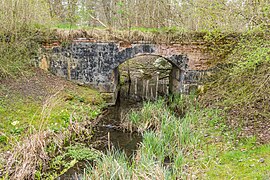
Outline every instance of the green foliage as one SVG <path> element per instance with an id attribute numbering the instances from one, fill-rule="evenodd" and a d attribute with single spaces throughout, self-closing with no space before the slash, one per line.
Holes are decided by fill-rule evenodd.
<path id="1" fill-rule="evenodd" d="M 54 179 L 58 177 L 60 175 L 64 173 L 69 169 L 75 165 L 78 161 L 75 159 L 71 160 L 67 160 L 66 154 L 62 155 L 60 155 L 55 157 L 50 160 L 49 165 L 49 171 L 46 173 L 42 173 L 42 171 L 38 171 L 35 173 L 35 177 L 37 178 L 44 179 Z"/>
<path id="2" fill-rule="evenodd" d="M 214 30 L 212 31 L 205 31 L 205 33 L 203 37 L 203 39 L 206 43 L 207 44 L 205 49 L 213 58 L 211 61 L 212 65 L 216 65 L 216 64 L 224 62 L 227 56 L 232 52 L 239 41 L 241 34 L 236 32 L 223 32 L 218 30 Z"/>
<path id="3" fill-rule="evenodd" d="M 256 70 L 256 68 L 265 63 L 266 64 L 270 62 L 270 57 L 269 55 L 270 51 L 269 47 L 270 45 L 270 41 L 265 39 L 261 37 L 254 37 L 253 38 L 252 33 L 249 38 L 243 38 L 238 45 L 233 51 L 228 60 L 236 64 L 235 65 L 232 70 L 231 74 L 234 75 L 243 75 L 244 73 L 248 73 Z"/>
<path id="4" fill-rule="evenodd" d="M 79 161 L 91 161 L 98 158 L 100 156 L 99 152 L 90 148 L 88 148 L 83 145 L 78 144 L 72 146 L 64 147 L 61 154 L 53 158 L 52 159 L 49 164 L 50 166 L 49 174 L 56 171 L 57 171 L 58 174 L 61 170 L 62 172 L 62 173 L 71 167 L 76 163 Z M 48 175 L 47 173 L 46 176 Z"/>
<path id="5" fill-rule="evenodd" d="M 105 105 L 100 95 L 96 91 L 83 87 L 75 86 L 61 91 L 61 93 L 50 97 L 37 97 L 29 98 L 29 96 L 25 96 L 11 90 L 9 86 L 2 84 L 0 87 L 0 93 L 4 94 L 8 94 L 8 96 L 4 96 L 0 100 L 0 120 L 1 118 L 0 127 L 1 135 L 0 148 L 9 149 L 13 143 L 38 130 L 51 130 L 55 132 L 61 132 L 70 125 L 70 121 L 82 122 L 86 120 L 93 119 L 99 115 Z"/>
<path id="6" fill-rule="evenodd" d="M 69 158 L 75 159 L 79 161 L 84 160 L 88 160 L 90 161 L 98 158 L 99 156 L 99 154 L 97 152 L 92 149 L 90 149 L 86 147 L 79 145 L 75 145 L 77 146 L 73 146 L 67 147 L 67 151 L 66 156 L 71 157 Z"/>
<path id="7" fill-rule="evenodd" d="M 63 174 L 77 163 L 81 161 L 88 162 L 92 162 L 97 159 L 101 158 L 101 153 L 98 151 L 91 148 L 87 147 L 83 144 L 76 144 L 65 147 L 60 147 L 60 151 L 59 151 L 59 147 L 52 143 L 48 149 L 47 148 L 47 152 L 51 154 L 52 158 L 49 162 L 48 165 L 47 171 L 45 173 L 42 169 L 38 171 L 35 175 L 40 177 L 43 178 L 49 179 L 53 179 Z M 57 152 L 56 148 L 57 147 L 59 152 L 56 155 L 52 152 Z"/>
<path id="8" fill-rule="evenodd" d="M 263 35 L 256 33 L 248 33 L 244 35 L 233 51 L 227 58 L 225 62 L 229 64 L 225 67 L 211 79 L 213 80 L 208 85 L 209 89 L 203 97 L 203 101 L 206 103 L 212 102 L 212 104 L 223 108 L 229 113 L 228 120 L 238 124 L 234 127 L 242 127 L 243 123 L 247 124 L 252 121 L 262 122 L 270 118 L 269 113 L 269 96 L 270 88 L 268 85 L 270 81 L 269 76 L 269 63 L 270 65 L 269 57 L 270 49 L 269 51 L 270 42 Z"/>
<path id="9" fill-rule="evenodd" d="M 0 143 L 6 144 L 8 140 L 7 136 L 3 135 L 0 135 Z"/>
<path id="10" fill-rule="evenodd" d="M 112 174 L 117 179 L 123 179 L 123 177 L 130 179 L 135 176 L 141 178 L 167 178 L 169 179 L 179 177 L 181 176 L 181 171 L 184 160 L 185 149 L 198 143 L 198 138 L 199 136 L 194 129 L 199 119 L 203 115 L 204 111 L 195 111 L 195 109 L 191 108 L 182 119 L 174 115 L 164 100 L 161 99 L 154 103 L 145 103 L 142 109 L 138 112 L 131 112 L 130 119 L 133 126 L 137 127 L 138 130 L 143 133 L 143 141 L 137 153 L 136 157 L 134 157 L 132 165 L 128 166 L 117 154 L 112 156 L 106 157 L 97 162 L 96 166 L 92 167 L 89 173 L 90 178 L 96 177 L 102 173 L 104 178 L 112 178 Z M 114 160 L 117 163 L 120 169 L 126 169 L 126 174 L 120 174 L 115 171 L 114 167 L 110 166 L 112 163 L 106 162 Z M 176 104 L 180 101 L 185 101 L 181 98 L 188 98 L 183 96 L 178 96 L 170 101 Z M 111 164 L 104 169 L 100 169 L 103 164 Z M 115 174 L 109 173 L 110 172 L 115 172 Z M 167 165 L 171 168 L 166 168 Z"/>

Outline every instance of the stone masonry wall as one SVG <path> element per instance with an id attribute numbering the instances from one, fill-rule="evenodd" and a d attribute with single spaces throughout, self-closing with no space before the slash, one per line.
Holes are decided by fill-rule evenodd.
<path id="1" fill-rule="evenodd" d="M 118 84 L 117 79 L 118 74 L 116 70 L 120 64 L 134 57 L 142 55 L 150 55 L 161 56 L 168 60 L 173 66 L 173 85 L 174 91 L 183 92 L 189 91 L 189 84 L 197 84 L 199 80 L 198 76 L 208 69 L 208 65 L 209 56 L 200 50 L 199 46 L 193 45 L 185 45 L 175 44 L 171 45 L 161 44 L 127 44 L 111 42 L 103 42 L 99 43 L 93 42 L 85 42 L 75 41 L 65 46 L 59 46 L 51 47 L 46 49 L 46 59 L 44 55 L 40 61 L 40 65 L 44 70 L 44 68 L 57 75 L 79 83 L 95 87 L 101 92 L 115 92 Z"/>

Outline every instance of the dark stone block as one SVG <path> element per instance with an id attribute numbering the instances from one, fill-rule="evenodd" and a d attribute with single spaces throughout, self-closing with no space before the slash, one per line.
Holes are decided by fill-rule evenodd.
<path id="1" fill-rule="evenodd" d="M 143 45 L 143 53 L 151 53 L 151 49 L 149 45 Z"/>
<path id="2" fill-rule="evenodd" d="M 52 50 L 53 53 L 60 53 L 61 51 L 62 50 L 58 47 L 53 47 Z"/>

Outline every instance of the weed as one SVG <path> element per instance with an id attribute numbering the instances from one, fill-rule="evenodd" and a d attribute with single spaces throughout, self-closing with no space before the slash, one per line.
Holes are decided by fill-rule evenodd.
<path id="1" fill-rule="evenodd" d="M 55 81 L 54 77 L 49 76 L 43 72 L 39 72 L 34 78 L 30 75 L 25 83 L 23 76 L 19 81 L 11 80 L 6 83 L 0 85 L 1 102 L 0 111 L 0 138 L 0 150 L 3 155 L 1 173 L 7 174 L 11 178 L 21 178 L 46 177 L 45 172 L 48 168 L 49 160 L 65 151 L 61 148 L 71 140 L 83 140 L 91 138 L 91 134 L 80 122 L 93 119 L 99 114 L 104 106 L 103 100 L 97 92 L 87 88 L 61 82 L 61 80 L 57 79 L 58 87 L 51 83 Z M 57 173 L 61 173 L 55 169 L 62 169 L 62 164 L 67 164 L 68 168 L 76 161 L 61 161 L 61 158 L 55 160 L 55 164 L 51 165 Z M 78 153 L 76 157 L 75 150 L 69 152 L 73 154 L 75 159 L 80 157 Z M 65 98 L 69 95 L 75 98 Z M 70 154 L 69 160 L 73 159 Z M 82 157 L 85 152 L 81 152 Z M 27 83 L 27 89 L 24 88 Z M 34 84 L 34 90 L 31 88 Z M 84 99 L 83 103 L 80 99 Z"/>
<path id="2" fill-rule="evenodd" d="M 98 158 L 99 156 L 98 152 L 92 149 L 87 148 L 81 145 L 74 145 L 76 146 L 71 146 L 67 147 L 67 151 L 66 156 L 70 157 L 70 158 L 78 160 L 78 161 L 83 160 L 90 160 L 90 161 Z"/>
<path id="3" fill-rule="evenodd" d="M 122 153 L 109 152 L 109 155 L 105 155 L 92 166 L 88 172 L 87 177 L 91 179 L 100 176 L 106 179 L 112 178 L 115 179 L 138 179 L 158 179 L 197 178 L 201 179 L 206 178 L 212 179 L 241 178 L 266 178 L 269 176 L 268 165 L 269 158 L 266 152 L 270 145 L 261 146 L 257 146 L 255 137 L 244 139 L 239 139 L 234 130 L 227 125 L 223 110 L 216 109 L 204 108 L 194 101 L 194 96 L 179 96 L 174 98 L 170 98 L 167 106 L 165 100 L 159 100 L 154 103 L 147 102 L 140 111 L 132 111 L 129 117 L 123 121 L 129 121 L 129 127 L 135 128 L 143 134 L 143 141 L 130 164 Z M 181 118 L 173 113 L 172 109 L 184 109 L 184 114 Z"/>
<path id="4" fill-rule="evenodd" d="M 188 147 L 198 143 L 198 139 L 199 135 L 195 133 L 194 128 L 198 122 L 199 116 L 203 113 L 192 110 L 181 119 L 173 114 L 171 110 L 166 106 L 166 102 L 161 99 L 153 103 L 147 102 L 139 112 L 131 112 L 130 117 L 124 121 L 130 121 L 129 126 L 138 128 L 136 129 L 143 134 L 143 141 L 132 162 L 131 166 L 124 165 L 127 172 L 124 177 L 128 177 L 128 179 L 137 178 L 148 179 L 170 179 L 174 177 L 181 177 L 181 171 L 183 164 L 186 151 L 185 151 Z M 110 166 L 105 169 L 100 169 L 103 164 L 111 164 L 105 161 L 112 161 L 115 157 L 114 161 L 119 164 L 123 159 L 116 154 L 113 154 L 113 156 L 107 157 L 106 156 L 93 167 L 89 173 L 89 177 L 96 177 L 95 174 L 106 174 L 105 179 L 111 177 L 116 168 Z M 114 177 L 117 179 L 122 179 L 123 175 L 116 173 Z M 171 101 L 183 101 L 183 97 L 180 96 Z M 119 168 L 123 168 L 121 165 Z"/>

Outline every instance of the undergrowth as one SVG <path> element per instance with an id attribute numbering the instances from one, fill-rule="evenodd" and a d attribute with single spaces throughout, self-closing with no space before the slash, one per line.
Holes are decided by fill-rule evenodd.
<path id="1" fill-rule="evenodd" d="M 267 152 L 270 145 L 260 146 L 259 147 L 254 136 L 247 138 L 239 138 L 236 131 L 226 124 L 226 113 L 220 109 L 204 108 L 196 103 L 195 97 L 189 98 L 182 96 L 173 99 L 167 106 L 165 100 L 159 100 L 154 103 L 145 103 L 143 108 L 139 111 L 135 112 L 131 112 L 129 118 L 124 120 L 123 126 L 133 131 L 141 132 L 143 136 L 143 140 L 135 155 L 129 159 L 123 152 L 111 151 L 107 154 L 95 159 L 93 165 L 89 167 L 88 172 L 85 177 L 91 179 L 95 179 L 99 178 L 106 179 L 177 179 L 181 178 L 186 179 L 229 179 L 233 178 L 238 179 L 249 178 L 269 178 L 270 157 Z M 176 109 L 182 109 L 182 105 L 187 106 L 184 116 L 180 117 L 171 110 Z M 170 103 L 175 105 L 170 107 Z"/>
<path id="2" fill-rule="evenodd" d="M 225 66 L 217 73 L 213 76 L 210 82 L 206 85 L 208 90 L 201 98 L 203 103 L 206 104 L 224 109 L 228 114 L 227 118 L 232 127 L 247 129 L 247 130 L 244 134 L 245 136 L 256 135 L 260 141 L 265 142 L 269 141 L 269 136 L 262 132 L 263 127 L 268 124 L 268 120 L 270 119 L 270 98 L 269 94 L 270 90 L 270 55 L 269 57 L 270 49 L 270 42 L 267 37 L 255 36 L 251 34 L 250 36 L 242 38 L 229 56 L 227 57 L 225 62 L 230 65 Z"/>
<path id="3" fill-rule="evenodd" d="M 34 72 L 26 77 L 20 77 L 18 81 L 11 79 L 6 79 L 0 86 L 0 145 L 0 151 L 1 155 L 0 162 L 0 175 L 9 178 L 33 178 L 35 175 L 42 178 L 47 177 L 56 177 L 61 173 L 59 169 L 65 170 L 75 163 L 75 159 L 81 160 L 75 154 L 70 156 L 72 158 L 58 163 L 56 158 L 60 158 L 60 155 L 67 151 L 66 146 L 78 141 L 83 141 L 92 137 L 90 129 L 84 127 L 99 115 L 105 105 L 104 101 L 99 93 L 86 87 L 78 86 L 60 79 L 41 71 Z M 68 149 L 71 154 L 73 149 Z M 54 167 L 49 165 L 55 163 Z M 65 163 L 60 165 L 59 163 Z"/>
<path id="4" fill-rule="evenodd" d="M 41 43 L 48 37 L 49 32 L 44 28 L 37 28 L 29 25 L 29 27 L 23 28 L 17 32 L 17 31 L 12 33 L 7 31 L 0 31 L 0 80 L 7 77 L 11 78 L 15 78 L 20 75 L 20 76 L 28 74 L 32 72 L 31 69 L 34 63 L 33 62 L 35 58 L 37 58 Z"/>

